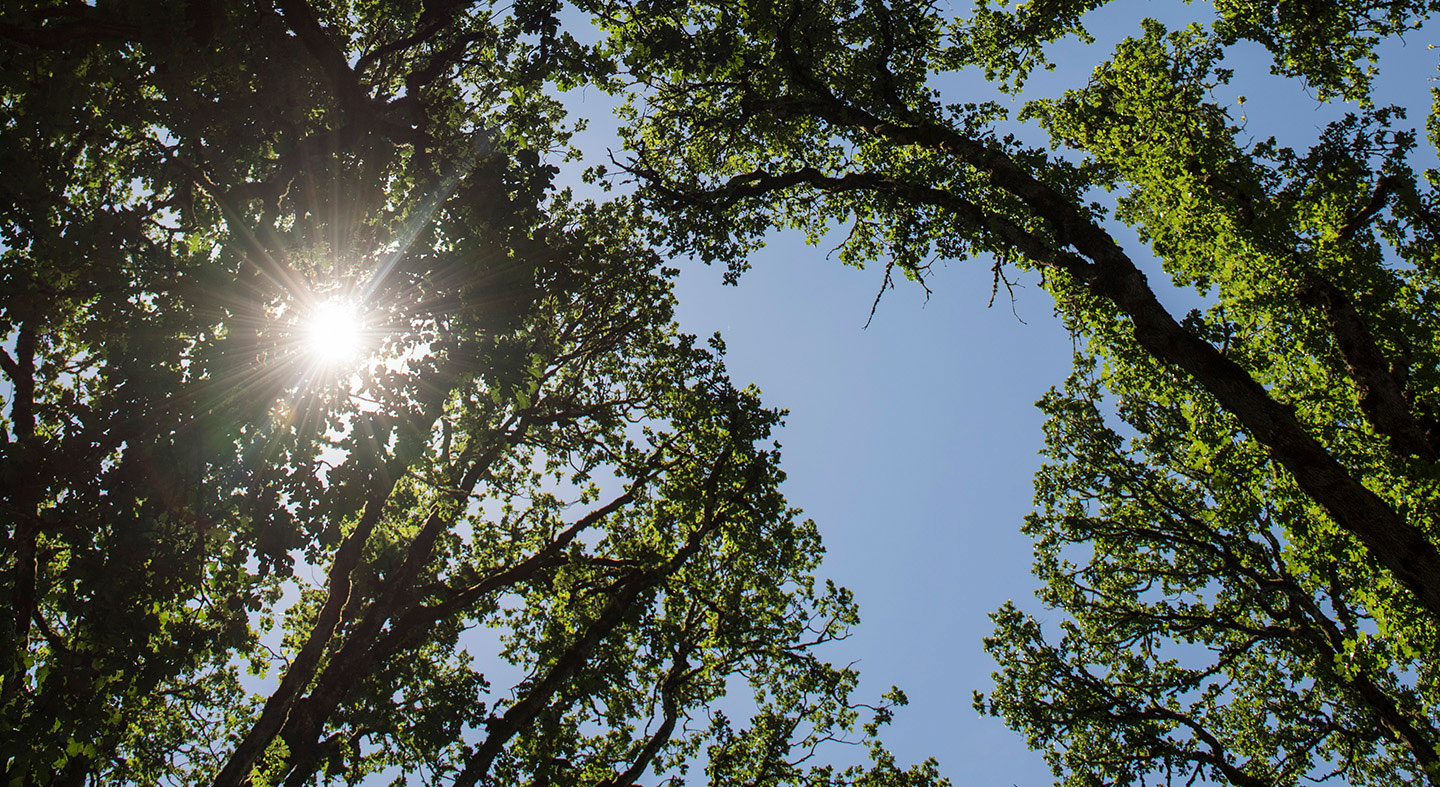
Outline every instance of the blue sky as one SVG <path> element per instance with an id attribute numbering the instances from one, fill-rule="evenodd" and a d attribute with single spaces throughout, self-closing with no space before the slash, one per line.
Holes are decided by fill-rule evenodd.
<path id="1" fill-rule="evenodd" d="M 991 628 L 987 615 L 1009 598 L 1050 621 L 1031 596 L 1030 544 L 1017 530 L 1031 507 L 1031 476 L 1040 463 L 1041 419 L 1033 404 L 1047 388 L 1062 382 L 1069 368 L 1072 340 L 1052 316 L 1052 300 L 1033 284 L 1018 289 L 1014 314 L 1003 295 L 987 310 L 991 283 L 988 262 L 955 263 L 936 269 L 928 302 L 920 287 L 902 282 L 884 297 L 870 327 L 864 327 L 882 275 L 878 266 L 862 272 L 823 258 L 828 247 L 808 247 L 797 234 L 776 234 L 735 288 L 721 285 L 722 271 L 680 261 L 679 317 L 683 330 L 703 336 L 721 330 L 727 342 L 732 377 L 759 385 L 768 403 L 791 410 L 782 434 L 788 498 L 819 523 L 828 551 L 824 573 L 856 592 L 863 622 L 850 639 L 831 648 L 831 660 L 858 661 L 870 697 L 897 683 L 912 700 L 884 737 L 903 763 L 934 756 L 956 784 L 1046 784 L 1052 780 L 1040 755 L 995 720 L 981 718 L 971 709 L 971 691 L 987 688 L 993 665 L 980 644 Z M 1237 48 L 1225 62 L 1237 76 L 1216 100 L 1245 95 L 1246 130 L 1303 148 L 1346 106 L 1317 108 L 1312 94 L 1297 83 L 1268 76 L 1269 54 L 1251 45 Z M 1051 52 L 1057 71 L 1033 77 L 1024 99 L 1083 85 L 1092 67 L 1147 15 L 1173 26 L 1209 14 L 1208 6 L 1123 0 L 1091 14 L 1085 22 L 1100 41 L 1092 47 L 1064 44 Z M 1433 25 L 1385 48 L 1378 94 L 1380 102 L 1410 105 L 1412 124 L 1423 124 L 1437 59 L 1425 44 L 1440 41 Z M 948 99 L 971 101 L 995 95 L 976 75 L 960 74 L 936 80 Z M 1150 256 L 1127 229 L 1113 230 L 1138 263 Z M 1182 312 L 1198 301 L 1193 294 L 1171 292 L 1161 297 Z M 608 105 L 592 93 L 575 111 L 600 112 Z M 1166 278 L 1151 261 L 1143 266 L 1159 290 Z M 598 132 L 582 141 L 589 148 L 605 144 Z"/>
<path id="2" fill-rule="evenodd" d="M 1016 308 L 1026 325 L 1000 304 L 986 310 L 991 276 L 981 264 L 952 267 L 937 273 L 928 304 L 919 288 L 902 286 L 887 295 L 869 329 L 863 328 L 880 273 L 843 268 L 795 238 L 779 238 L 760 254 L 738 287 L 720 287 L 718 270 L 685 268 L 678 293 L 682 328 L 694 332 L 723 331 L 733 378 L 758 384 L 770 404 L 790 408 L 782 440 L 789 498 L 819 524 L 827 546 L 826 573 L 857 593 L 863 620 L 850 639 L 833 647 L 829 659 L 858 660 L 868 695 L 898 683 L 912 701 L 885 739 L 905 762 L 936 755 L 957 783 L 1043 782 L 1044 764 L 1000 724 L 980 719 L 971 708 L 970 691 L 982 687 L 992 667 L 979 642 L 990 628 L 986 615 L 1006 599 L 1030 595 L 1029 544 L 1017 531 L 1029 505 L 1042 421 L 1031 403 L 1066 373 L 1071 339 L 1050 316 L 1048 296 L 1034 288 L 1023 290 Z"/>

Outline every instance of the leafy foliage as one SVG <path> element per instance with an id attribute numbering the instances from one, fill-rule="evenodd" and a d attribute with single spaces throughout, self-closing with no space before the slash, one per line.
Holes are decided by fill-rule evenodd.
<path id="1" fill-rule="evenodd" d="M 1076 377 L 1041 404 L 1052 419 L 1032 520 L 1042 601 L 1064 615 L 1058 637 L 1014 606 L 1000 610 L 989 647 L 1001 664 L 995 691 L 976 700 L 1047 752 L 1062 783 L 1080 785 L 1207 780 L 1242 785 L 1440 783 L 1440 701 L 1435 682 L 1440 586 L 1437 454 L 1436 174 L 1412 165 L 1420 135 L 1402 109 L 1371 106 L 1371 79 L 1381 43 L 1428 18 L 1431 3 L 1216 3 L 1209 21 L 1174 30 L 1147 19 L 1095 69 L 1087 85 L 1057 97 L 1028 97 L 1013 118 L 995 103 L 947 104 L 937 85 L 973 68 L 1015 93 L 1061 40 L 1090 41 L 1083 19 L 1100 2 L 981 3 L 969 17 L 948 19 L 932 4 L 857 0 L 731 4 L 618 2 L 604 4 L 614 46 L 640 89 L 629 100 L 632 158 L 625 164 L 673 248 L 744 270 L 744 256 L 774 226 L 844 233 L 838 256 L 849 264 L 877 263 L 924 283 L 933 263 L 979 257 L 992 261 L 997 287 L 1018 269 L 1040 277 L 1079 346 Z M 1321 99 L 1353 102 L 1311 141 L 1252 140 L 1216 90 L 1234 78 L 1223 57 L 1245 40 L 1268 49 L 1275 73 L 1299 79 Z M 1165 275 L 1202 308 L 1172 316 L 1150 282 Z M 1050 139 L 1039 148 L 996 130 L 1031 122 Z M 1120 225 L 1133 229 L 1142 245 L 1127 249 Z"/>
<path id="2" fill-rule="evenodd" d="M 0 15 L 4 242 L 0 309 L 7 418 L 0 460 L 5 497 L 4 764 L 14 783 L 102 781 L 298 784 L 399 774 L 435 782 L 632 785 L 648 771 L 676 781 L 698 767 L 717 784 L 926 784 L 940 780 L 931 762 L 904 771 L 874 738 L 899 693 L 862 720 L 853 675 L 812 651 L 856 622 L 849 594 L 811 578 L 820 552 L 815 530 L 784 503 L 771 431 L 781 416 L 727 380 L 719 352 L 673 332 L 662 251 L 745 269 L 747 253 L 778 225 L 819 237 L 841 227 L 840 260 L 920 281 L 939 260 L 989 259 L 998 285 L 1017 269 L 1039 276 L 1078 343 L 1076 375 L 1041 403 L 1051 420 L 1032 518 L 1042 602 L 1063 614 L 1058 637 L 1014 605 L 996 613 L 997 686 L 975 704 L 1025 733 L 1066 784 L 1140 784 L 1179 778 L 1248 785 L 1440 783 L 1439 649 L 1440 331 L 1436 324 L 1437 175 L 1411 164 L 1422 137 L 1402 109 L 1372 106 L 1371 83 L 1382 44 L 1429 18 L 1433 2 L 1215 2 L 1207 22 L 1175 30 L 1147 19 L 1074 92 L 1028 99 L 1013 117 L 998 103 L 946 104 L 935 78 L 974 69 L 1014 94 L 1066 39 L 1083 41 L 1095 0 L 984 4 L 954 20 L 929 3 L 876 0 L 579 0 L 568 13 L 601 26 L 606 40 L 584 45 L 561 24 L 560 3 L 387 2 L 40 4 Z M 1234 78 L 1223 58 L 1243 41 L 1265 47 L 1277 73 L 1352 107 L 1308 141 L 1252 140 L 1215 91 Z M 557 91 L 585 83 L 622 93 L 631 196 L 597 204 L 554 189 L 556 159 L 576 156 Z M 338 297 L 361 304 L 365 360 L 323 365 L 304 350 L 304 316 Z M 814 763 L 811 751 L 860 727 L 871 762 L 844 769 Z M 1149 277 L 1190 289 L 1201 309 L 1172 316 Z M 741 716 L 718 703 L 744 681 L 755 701 Z M 999 132 L 1029 122 L 1050 138 L 1042 147 Z M 1125 248 L 1117 225 L 1133 228 L 1142 247 Z"/>
<path id="3" fill-rule="evenodd" d="M 120 4 L 39 3 L 0 11 L 0 154 L 4 169 L 0 306 L 6 419 L 0 435 L 4 585 L 0 758 L 9 784 L 144 783 L 299 784 L 393 778 L 463 784 L 588 783 L 620 786 L 703 768 L 717 784 L 939 784 L 932 762 L 903 771 L 874 738 L 899 693 L 871 712 L 851 697 L 857 677 L 813 652 L 857 621 L 849 593 L 813 577 L 821 552 L 815 528 L 784 502 L 777 449 L 768 442 L 781 415 L 727 380 L 718 341 L 708 350 L 672 328 L 668 273 L 639 237 L 634 203 L 581 201 L 554 186 L 555 160 L 575 154 L 553 89 L 608 77 L 607 61 L 560 29 L 556 3 L 321 2 L 233 3 L 148 1 Z M 306 346 L 306 315 L 348 302 L 364 324 L 361 358 L 321 361 Z M 871 763 L 840 769 L 805 763 L 816 745 L 852 735 L 870 745 Z M 722 714 L 717 703 L 747 684 L 756 701 Z"/>

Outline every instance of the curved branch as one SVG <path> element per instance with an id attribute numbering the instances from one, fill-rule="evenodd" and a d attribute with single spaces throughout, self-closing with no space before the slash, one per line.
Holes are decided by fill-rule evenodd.
<path id="1" fill-rule="evenodd" d="M 923 120 L 903 124 L 886 121 L 829 93 L 822 84 L 809 95 L 787 95 L 773 101 L 787 113 L 807 113 L 839 127 L 859 130 L 896 145 L 915 145 L 949 156 L 985 174 L 993 186 L 1014 197 L 1049 225 L 1055 241 L 1041 254 L 1029 243 L 1034 237 L 1007 232 L 1000 216 L 976 223 L 972 213 L 978 206 L 956 203 L 959 213 L 1042 265 L 1069 273 L 1091 294 L 1111 303 L 1129 318 L 1135 341 L 1156 359 L 1184 371 L 1229 411 L 1341 528 L 1355 537 L 1431 614 L 1440 617 L 1440 551 L 1422 530 L 1400 516 L 1382 499 L 1356 479 L 1301 424 L 1290 407 L 1279 402 L 1239 364 L 1179 324 L 1157 298 L 1146 277 L 1112 237 L 1071 199 L 1024 169 L 1002 150 L 935 121 Z M 816 187 L 814 176 L 803 170 L 784 179 L 736 184 L 741 192 L 781 188 L 802 183 Z M 799 67 L 782 34 L 782 58 L 789 54 L 794 81 L 808 88 L 814 79 Z M 875 189 L 875 175 L 838 177 L 836 184 Z M 1089 262 L 1078 266 L 1066 246 Z"/>

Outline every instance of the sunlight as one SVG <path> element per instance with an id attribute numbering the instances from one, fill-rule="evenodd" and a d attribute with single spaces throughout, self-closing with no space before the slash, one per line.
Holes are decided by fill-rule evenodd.
<path id="1" fill-rule="evenodd" d="M 355 304 L 339 300 L 333 300 L 316 304 L 305 323 L 305 341 L 308 353 L 324 365 L 334 365 L 353 360 L 359 353 L 363 344 L 364 322 Z"/>

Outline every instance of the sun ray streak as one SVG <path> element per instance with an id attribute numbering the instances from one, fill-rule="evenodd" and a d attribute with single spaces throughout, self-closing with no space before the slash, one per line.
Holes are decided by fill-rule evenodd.
<path id="1" fill-rule="evenodd" d="M 490 134 L 482 129 L 478 131 L 473 143 L 445 176 L 427 196 L 401 232 L 398 244 L 394 250 L 384 256 L 361 289 L 361 302 L 368 301 L 379 288 L 422 230 L 430 221 L 440 205 L 452 195 L 462 178 L 471 171 L 481 157 L 492 152 L 494 147 Z"/>

